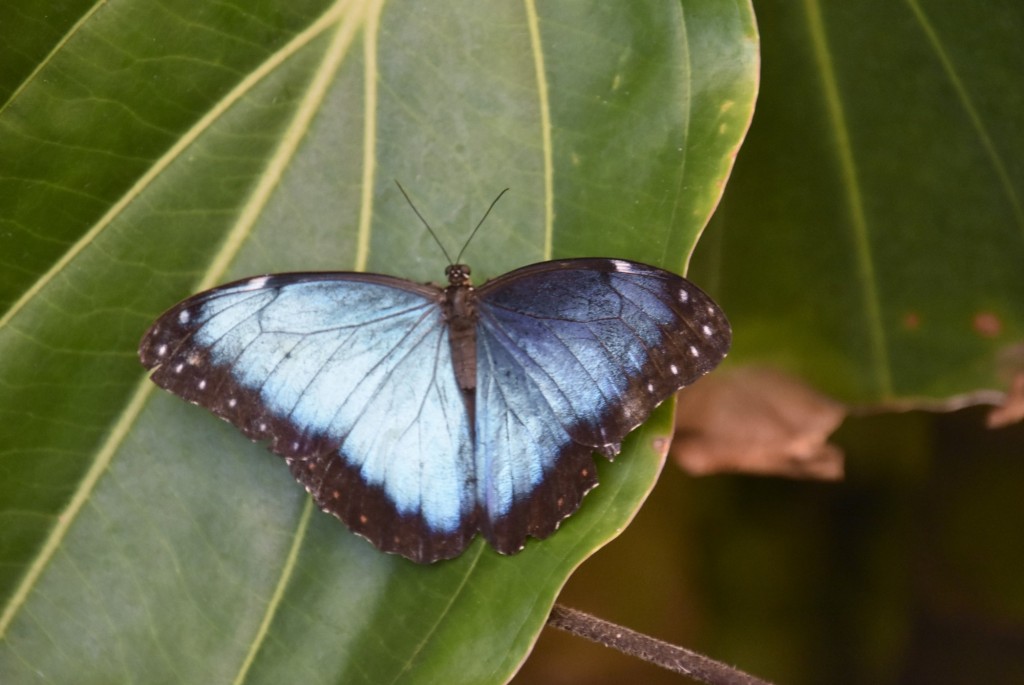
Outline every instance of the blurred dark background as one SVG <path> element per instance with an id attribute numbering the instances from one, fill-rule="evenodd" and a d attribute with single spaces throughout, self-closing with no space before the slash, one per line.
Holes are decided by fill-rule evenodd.
<path id="1" fill-rule="evenodd" d="M 697 651 L 779 684 L 1014 684 L 1024 682 L 1024 425 L 992 430 L 985 428 L 985 407 L 944 414 L 916 412 L 847 419 L 833 439 L 847 454 L 845 481 L 827 483 L 741 476 L 689 477 L 669 462 L 650 499 L 624 534 L 578 569 L 561 595 L 560 602 Z M 686 679 L 547 627 L 516 683 L 680 683 Z"/>

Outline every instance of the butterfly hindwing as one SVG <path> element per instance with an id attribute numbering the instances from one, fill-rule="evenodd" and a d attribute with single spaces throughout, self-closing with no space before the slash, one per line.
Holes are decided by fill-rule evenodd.
<path id="1" fill-rule="evenodd" d="M 498 550 L 509 554 L 521 548 L 527 536 L 546 537 L 579 506 L 582 496 L 597 483 L 592 452 L 617 455 L 622 439 L 668 397 L 716 366 L 726 354 L 732 333 L 722 311 L 695 285 L 669 272 L 624 260 L 583 259 L 535 264 L 507 274 L 478 288 L 476 445 L 477 497 L 481 506 L 481 529 Z"/>
<path id="2" fill-rule="evenodd" d="M 379 547 L 422 562 L 458 555 L 476 532 L 470 428 L 467 407 L 452 370 L 450 343 L 441 308 L 442 290 L 384 276 L 349 273 L 285 274 L 249 279 L 201 293 L 172 308 L 155 323 L 140 344 L 140 357 L 158 385 L 227 419 L 254 440 L 268 440 L 270 449 L 285 458 L 296 477 L 320 505 Z"/>

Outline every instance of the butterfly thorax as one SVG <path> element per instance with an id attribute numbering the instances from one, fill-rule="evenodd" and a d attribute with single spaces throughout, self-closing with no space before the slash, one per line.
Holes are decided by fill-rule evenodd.
<path id="1" fill-rule="evenodd" d="M 444 314 L 448 324 L 453 364 L 458 386 L 465 391 L 472 391 L 476 385 L 476 325 L 477 321 L 476 302 L 476 295 L 470 279 L 470 269 L 468 265 L 454 264 L 447 267 L 445 272 L 449 280 L 449 285 L 445 290 Z"/>

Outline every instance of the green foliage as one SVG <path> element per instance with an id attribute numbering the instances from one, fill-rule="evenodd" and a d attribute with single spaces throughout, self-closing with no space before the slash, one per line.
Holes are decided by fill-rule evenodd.
<path id="1" fill-rule="evenodd" d="M 769 364 L 790 370 L 838 398 L 859 403 L 941 400 L 983 388 L 1005 388 L 1007 366 L 1021 367 L 1024 332 L 1024 166 L 1024 135 L 1018 121 L 1024 100 L 1019 78 L 1024 61 L 1018 38 L 1024 22 L 1019 4 L 1000 1 L 966 8 L 958 3 L 893 3 L 880 0 L 864 3 L 758 2 L 765 72 L 756 115 L 725 196 L 707 234 L 708 278 L 721 278 L 717 292 L 737 331 L 731 362 Z"/>
<path id="2" fill-rule="evenodd" d="M 204 412 L 154 390 L 134 357 L 138 338 L 159 312 L 191 292 L 237 276 L 284 270 L 368 269 L 425 281 L 440 278 L 445 261 L 394 188 L 402 180 L 451 253 L 457 251 L 479 214 L 502 187 L 512 188 L 465 256 L 481 279 L 542 258 L 583 255 L 619 256 L 681 269 L 716 203 L 752 112 L 758 39 L 745 2 L 630 5 L 566 3 L 273 2 L 234 4 L 123 0 L 52 7 L 12 0 L 0 9 L 0 563 L 0 679 L 4 682 L 482 682 L 507 680 L 527 653 L 568 573 L 627 524 L 655 481 L 670 423 L 668 407 L 630 438 L 619 462 L 601 469 L 602 485 L 557 535 L 513 558 L 501 558 L 478 542 L 460 559 L 425 568 L 380 553 L 313 508 L 277 459 Z"/>

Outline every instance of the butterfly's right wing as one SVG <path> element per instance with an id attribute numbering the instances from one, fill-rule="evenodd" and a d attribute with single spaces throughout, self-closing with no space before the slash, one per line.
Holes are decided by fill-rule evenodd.
<path id="1" fill-rule="evenodd" d="M 453 372 L 449 339 L 441 306 L 443 291 L 390 277 L 356 273 L 278 274 L 244 280 L 195 295 L 172 308 L 157 320 L 140 343 L 140 358 L 158 385 L 227 419 L 253 440 L 268 440 L 270 449 L 285 458 L 297 480 L 312 494 L 319 506 L 382 549 L 422 563 L 458 555 L 477 531 L 469 415 Z"/>

